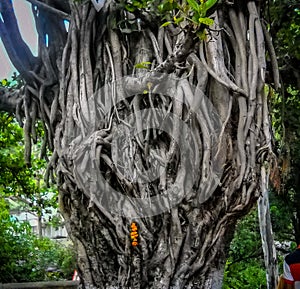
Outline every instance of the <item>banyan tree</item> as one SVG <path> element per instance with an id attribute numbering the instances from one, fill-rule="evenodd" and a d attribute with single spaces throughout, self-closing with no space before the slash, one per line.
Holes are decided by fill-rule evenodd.
<path id="1" fill-rule="evenodd" d="M 0 88 L 0 110 L 13 112 L 23 126 L 26 142 L 26 159 L 29 165 L 32 142 L 36 142 L 36 123 L 40 120 L 44 129 L 43 155 L 51 151 L 46 178 L 53 177 L 59 188 L 60 209 L 65 219 L 68 232 L 76 246 L 78 254 L 78 269 L 83 288 L 162 288 L 221 288 L 227 252 L 237 220 L 249 211 L 260 195 L 261 173 L 267 175 L 272 165 L 272 140 L 268 107 L 268 86 L 279 86 L 276 59 L 264 16 L 267 1 L 166 0 L 162 1 L 132 0 L 30 0 L 38 38 L 38 53 L 35 57 L 21 36 L 11 0 L 0 0 L 0 35 L 8 54 L 24 83 L 20 89 Z"/>

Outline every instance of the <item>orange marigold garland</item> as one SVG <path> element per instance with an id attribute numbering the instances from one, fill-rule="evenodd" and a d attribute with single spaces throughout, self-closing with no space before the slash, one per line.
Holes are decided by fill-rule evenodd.
<path id="1" fill-rule="evenodd" d="M 132 241 L 131 245 L 132 243 L 132 247 L 133 245 L 134 247 L 138 245 L 138 230 L 137 226 L 135 222 L 132 222 L 131 225 L 131 229 L 130 236 Z"/>

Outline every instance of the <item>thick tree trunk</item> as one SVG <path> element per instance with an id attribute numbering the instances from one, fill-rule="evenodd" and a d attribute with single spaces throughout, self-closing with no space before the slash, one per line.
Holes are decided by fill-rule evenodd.
<path id="1" fill-rule="evenodd" d="M 247 6 L 224 7 L 230 18 L 230 27 L 221 11 L 214 14 L 214 30 L 207 30 L 207 41 L 199 42 L 190 32 L 171 27 L 148 30 L 146 19 L 140 22 L 143 27 L 126 35 L 111 27 L 99 30 L 100 21 L 110 23 L 120 15 L 112 8 L 108 16 L 104 10 L 98 16 L 89 4 L 74 8 L 68 41 L 65 47 L 61 75 L 61 91 L 59 96 L 63 119 L 56 140 L 56 144 L 61 180 L 61 203 L 72 236 L 78 247 L 79 257 L 79 270 L 86 287 L 96 288 L 221 288 L 223 271 L 226 258 L 226 248 L 230 242 L 236 219 L 248 211 L 259 195 L 260 161 L 266 157 L 265 151 L 270 150 L 269 122 L 266 101 L 262 95 L 265 69 L 263 35 L 254 1 L 249 1 Z M 152 72 L 147 74 L 145 69 L 133 69 L 128 63 L 129 58 L 133 64 L 152 62 Z M 131 244 L 130 234 L 132 221 L 136 223 L 138 228 L 137 247 Z M 172 72 L 173 81 L 169 76 L 153 72 Z M 228 75 L 230 70 L 233 74 L 235 81 Z M 157 194 L 164 197 L 155 201 Z M 219 31 L 223 24 L 226 32 Z"/>
<path id="2" fill-rule="evenodd" d="M 237 219 L 248 212 L 259 196 L 260 171 L 263 164 L 270 157 L 271 142 L 267 100 L 263 93 L 266 65 L 265 61 L 264 36 L 256 1 L 236 1 L 235 6 L 227 3 L 216 5 L 210 13 L 215 25 L 208 27 L 192 25 L 187 17 L 183 24 L 161 27 L 162 19 L 144 9 L 130 13 L 109 0 L 98 14 L 90 1 L 70 1 L 70 8 L 63 11 L 69 13 L 70 25 L 68 33 L 63 30 L 61 15 L 42 6 L 39 14 L 35 8 L 36 21 L 39 25 L 40 51 L 43 60 L 36 72 L 26 74 L 28 80 L 23 101 L 26 120 L 24 125 L 28 144 L 35 131 L 33 123 L 38 115 L 43 119 L 46 131 L 45 139 L 53 153 L 49 167 L 55 168 L 60 189 L 60 203 L 69 233 L 77 246 L 79 272 L 85 288 L 149 288 L 157 289 L 178 288 L 221 289 L 226 253 Z M 54 26 L 41 26 L 42 14 L 45 19 Z M 206 40 L 201 40 L 195 32 L 198 28 Z M 41 42 L 48 34 L 49 47 Z M 53 7 L 59 8 L 57 2 L 52 0 Z"/>
<path id="3" fill-rule="evenodd" d="M 139 245 L 135 247 L 131 246 L 129 237 L 130 227 L 130 221 L 120 217 L 114 217 L 115 223 L 108 226 L 108 222 L 104 216 L 94 208 L 90 208 L 90 212 L 80 204 L 75 212 L 72 205 L 72 214 L 86 217 L 81 219 L 70 216 L 70 229 L 78 247 L 79 259 L 79 271 L 84 278 L 85 284 L 89 288 L 221 288 L 225 261 L 226 246 L 231 236 L 232 223 L 228 223 L 223 205 L 215 204 L 220 208 L 211 213 L 211 207 L 195 209 L 187 216 L 182 216 L 176 207 L 169 212 L 164 213 L 153 219 L 137 220 L 137 225 L 139 229 Z M 151 228 L 154 233 L 143 227 L 152 222 L 156 223 L 160 228 Z M 185 218 L 188 223 L 184 226 L 180 225 L 180 218 Z"/>

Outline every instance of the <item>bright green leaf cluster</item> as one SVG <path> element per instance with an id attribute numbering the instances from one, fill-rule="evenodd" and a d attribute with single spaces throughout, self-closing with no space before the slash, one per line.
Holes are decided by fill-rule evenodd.
<path id="1" fill-rule="evenodd" d="M 207 11 L 215 5 L 219 0 L 208 0 L 206 1 L 202 0 L 198 1 L 194 0 L 189 0 L 181 2 L 174 0 L 153 1 L 141 0 L 125 0 L 125 2 L 120 2 L 127 11 L 133 13 L 138 10 L 143 10 L 159 18 L 163 21 L 162 27 L 168 26 L 172 23 L 176 25 L 181 25 L 183 22 L 182 28 L 186 27 L 186 25 L 190 25 L 194 28 L 195 32 L 199 31 L 200 27 L 204 25 L 209 26 L 213 25 L 214 22 L 212 18 L 207 17 Z"/>
<path id="2" fill-rule="evenodd" d="M 135 64 L 135 66 L 134 67 L 138 69 L 149 69 L 149 65 L 151 65 L 151 62 L 143 62 Z"/>

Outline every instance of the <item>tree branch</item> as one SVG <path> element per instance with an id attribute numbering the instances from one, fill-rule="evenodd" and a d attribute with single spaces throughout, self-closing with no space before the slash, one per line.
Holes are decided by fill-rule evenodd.
<path id="1" fill-rule="evenodd" d="M 22 100 L 22 98 L 20 95 L 20 90 L 13 90 L 13 91 L 9 89 L 4 87 L 0 87 L 0 110 L 12 113 L 16 113 L 16 111 L 17 107 Z"/>
<path id="2" fill-rule="evenodd" d="M 34 57 L 30 49 L 23 39 L 20 33 L 15 14 L 13 10 L 12 2 L 9 0 L 2 0 L 0 3 L 0 12 L 2 16 L 3 21 L 0 21 L 0 37 L 1 37 L 6 50 L 12 62 L 23 78 L 29 83 L 32 78 L 28 72 L 33 69 L 36 63 L 36 57 Z"/>
<path id="3" fill-rule="evenodd" d="M 37 0 L 27 0 L 25 1 L 32 3 L 30 4 L 35 5 L 42 9 L 46 10 L 64 19 L 69 20 L 70 20 L 70 15 L 62 11 L 52 7 L 48 5 Z"/>

